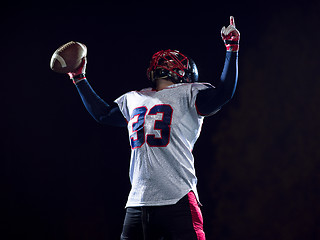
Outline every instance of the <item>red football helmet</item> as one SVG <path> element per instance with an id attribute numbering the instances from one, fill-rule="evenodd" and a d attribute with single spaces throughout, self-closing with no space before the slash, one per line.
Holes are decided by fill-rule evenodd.
<path id="1" fill-rule="evenodd" d="M 153 81 L 160 78 L 167 78 L 175 83 L 190 82 L 194 82 L 198 81 L 198 71 L 196 65 L 193 60 L 187 57 L 176 50 L 172 50 L 168 49 L 169 50 L 162 50 L 154 54 L 151 59 L 149 68 L 147 70 L 147 75 L 150 80 Z"/>

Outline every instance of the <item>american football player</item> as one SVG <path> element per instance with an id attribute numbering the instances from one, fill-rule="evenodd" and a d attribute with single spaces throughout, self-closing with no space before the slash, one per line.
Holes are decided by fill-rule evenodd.
<path id="1" fill-rule="evenodd" d="M 147 74 L 152 87 L 126 93 L 119 97 L 111 104 L 107 103 L 97 95 L 91 87 L 85 75 L 87 61 L 84 57 L 82 65 L 75 71 L 68 73 L 76 87 L 87 110 L 97 122 L 114 126 L 127 127 L 131 148 L 130 175 L 131 188 L 126 205 L 126 213 L 121 236 L 121 240 L 156 240 L 165 239 L 204 240 L 205 236 L 198 192 L 192 149 L 200 133 L 204 117 L 213 115 L 233 97 L 237 83 L 238 75 L 238 55 L 240 34 L 235 25 L 234 18 L 230 16 L 230 26 L 222 28 L 221 35 L 226 47 L 226 54 L 224 67 L 218 84 L 215 88 L 209 83 L 198 82 L 198 71 L 195 62 L 187 56 L 176 50 L 162 50 L 154 54 L 151 59 Z"/>

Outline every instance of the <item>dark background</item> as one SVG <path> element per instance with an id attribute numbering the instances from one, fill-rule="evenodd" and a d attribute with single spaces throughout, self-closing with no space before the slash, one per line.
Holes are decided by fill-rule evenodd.
<path id="1" fill-rule="evenodd" d="M 268 2 L 234 1 L 204 2 L 170 1 L 126 2 L 114 1 L 78 3 L 74 2 L 45 1 L 41 3 L 25 2 L 2 3 L 0 10 L 1 44 L 0 68 L 1 72 L 1 177 L 1 239 L 46 239 L 50 240 L 119 239 L 125 211 L 124 207 L 130 186 L 128 175 L 130 151 L 126 129 L 101 126 L 92 119 L 83 106 L 75 88 L 67 76 L 52 72 L 49 67 L 51 55 L 61 45 L 71 40 L 85 43 L 88 48 L 87 78 L 100 97 L 110 102 L 128 90 L 138 90 L 149 85 L 145 72 L 152 54 L 161 49 L 177 49 L 193 58 L 198 65 L 201 81 L 216 82 L 223 68 L 225 49 L 220 37 L 221 26 L 229 24 L 229 16 L 233 15 L 241 36 L 239 59 L 239 83 L 234 99 L 213 117 L 205 119 L 202 134 L 195 147 L 194 152 L 207 239 L 250 240 L 311 240 L 320 239 L 319 138 L 320 123 L 319 30 L 319 3 L 312 1 L 291 2 L 287 1 Z"/>

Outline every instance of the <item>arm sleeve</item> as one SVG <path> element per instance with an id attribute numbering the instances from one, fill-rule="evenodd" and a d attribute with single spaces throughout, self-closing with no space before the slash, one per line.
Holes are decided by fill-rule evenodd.
<path id="1" fill-rule="evenodd" d="M 208 115 L 212 114 L 216 112 L 233 97 L 236 88 L 238 77 L 238 52 L 227 52 L 226 54 L 224 66 L 223 71 L 221 75 L 220 80 L 216 88 L 212 87 L 202 90 L 200 90 L 197 96 L 196 101 L 196 105 L 198 112 L 202 115 Z"/>
<path id="2" fill-rule="evenodd" d="M 107 124 L 113 126 L 123 127 L 127 125 L 127 123 L 118 106 L 115 102 L 111 105 L 108 104 L 96 94 L 86 79 L 76 84 L 76 86 L 79 94 L 87 110 L 96 121 L 102 124 Z"/>

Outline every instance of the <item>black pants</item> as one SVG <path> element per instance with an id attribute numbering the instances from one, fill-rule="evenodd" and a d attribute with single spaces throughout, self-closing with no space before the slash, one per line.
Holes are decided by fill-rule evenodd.
<path id="1" fill-rule="evenodd" d="M 201 211 L 197 203 L 193 192 L 191 192 L 184 197 L 177 203 L 173 205 L 163 206 L 141 207 L 127 207 L 121 238 L 121 240 L 205 240 L 205 236 L 203 230 L 203 224 Z"/>

